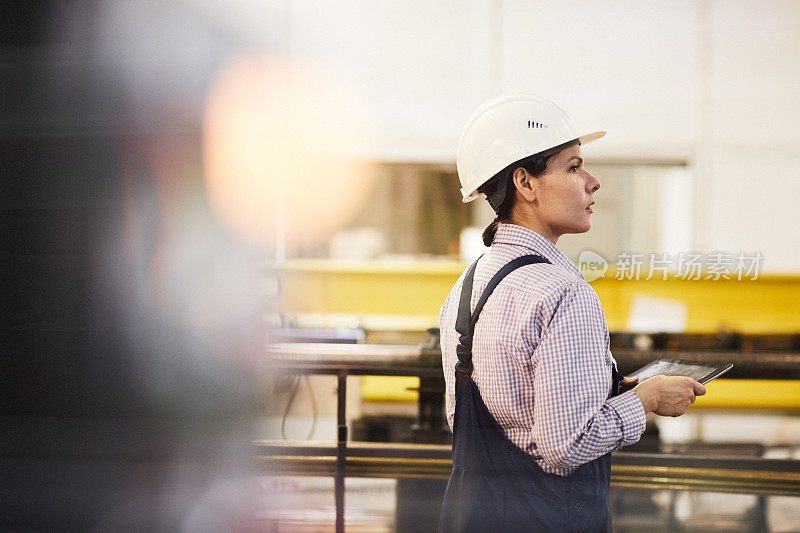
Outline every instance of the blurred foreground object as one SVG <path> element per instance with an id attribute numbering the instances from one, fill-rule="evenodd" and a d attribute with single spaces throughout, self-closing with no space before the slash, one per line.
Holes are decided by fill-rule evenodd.
<path id="1" fill-rule="evenodd" d="M 0 528 L 18 530 L 239 530 L 247 528 L 253 491 L 248 469 L 253 397 L 251 378 L 261 307 L 254 254 L 220 227 L 209 208 L 200 171 L 204 81 L 222 52 L 209 38 L 214 28 L 185 8 L 170 4 L 113 2 L 95 3 L 42 2 L 3 6 L 0 16 L 11 30 L 3 33 L 0 90 L 6 104 L 0 131 L 0 184 L 0 270 L 0 345 L 2 352 Z"/>

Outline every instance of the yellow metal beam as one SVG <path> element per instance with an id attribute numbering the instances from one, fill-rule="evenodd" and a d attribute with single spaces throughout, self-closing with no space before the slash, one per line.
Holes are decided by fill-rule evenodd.
<path id="1" fill-rule="evenodd" d="M 466 265 L 458 261 L 432 260 L 348 262 L 321 260 L 298 260 L 270 266 L 281 282 L 281 294 L 277 308 L 296 315 L 322 317 L 357 317 L 361 326 L 374 329 L 420 330 L 437 325 L 439 308 Z M 612 268 L 606 276 L 592 283 L 602 302 L 610 331 L 626 331 L 632 303 L 638 295 L 683 302 L 687 310 L 687 333 L 714 333 L 724 328 L 746 334 L 780 334 L 800 332 L 800 275 L 762 275 L 756 280 L 688 280 L 676 278 L 645 280 L 646 274 L 638 280 L 617 280 Z M 800 410 L 800 383 L 791 381 L 737 380 L 716 380 L 709 385 L 709 395 L 698 400 L 693 409 L 713 409 L 728 408 Z M 362 381 L 362 397 L 368 401 L 416 402 L 417 393 L 406 389 L 418 386 L 418 379 L 411 377 L 386 378 L 368 377 Z"/>
<path id="2" fill-rule="evenodd" d="M 417 316 L 438 317 L 438 310 L 463 269 L 463 264 L 454 261 L 354 262 L 300 260 L 287 262 L 273 267 L 281 282 L 281 296 L 278 305 L 281 310 L 300 313 L 330 313 L 335 314 Z"/>
<path id="3" fill-rule="evenodd" d="M 800 411 L 800 381 L 792 380 L 758 380 L 736 379 L 717 379 L 706 385 L 707 394 L 697 398 L 696 402 L 689 408 L 693 410 L 712 409 L 759 410 L 792 411 Z"/>
<path id="4" fill-rule="evenodd" d="M 298 315 L 358 317 L 362 326 L 391 329 L 422 329 L 437 325 L 439 309 L 450 289 L 466 266 L 460 262 L 443 260 L 376 261 L 348 262 L 321 260 L 297 260 L 270 266 L 281 282 L 281 295 L 276 307 L 280 310 Z M 800 332 L 800 275 L 762 275 L 756 280 L 693 280 L 670 277 L 664 281 L 658 276 L 646 282 L 646 272 L 637 280 L 616 280 L 612 267 L 604 278 L 591 282 L 602 302 L 610 330 L 626 332 L 632 303 L 637 296 L 661 298 L 684 304 L 687 310 L 687 333 L 714 333 L 724 328 L 746 334 L 780 334 Z"/>

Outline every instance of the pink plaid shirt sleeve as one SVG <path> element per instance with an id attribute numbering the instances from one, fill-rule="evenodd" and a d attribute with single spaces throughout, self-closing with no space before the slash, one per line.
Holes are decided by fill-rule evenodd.
<path id="1" fill-rule="evenodd" d="M 611 385 L 610 372 L 610 353 L 608 349 L 608 335 L 599 301 L 591 287 L 586 282 L 576 282 L 556 294 L 555 310 L 534 353 L 534 379 L 535 399 L 532 437 L 537 452 L 548 465 L 558 468 L 574 468 L 623 445 L 637 442 L 644 429 L 644 412 L 641 403 L 633 391 L 607 400 Z"/>
<path id="2" fill-rule="evenodd" d="M 537 462 L 546 472 L 567 476 L 578 466 L 624 445 L 637 442 L 645 428 L 645 414 L 637 395 L 631 391 L 609 399 L 613 358 L 609 349 L 609 334 L 599 298 L 574 265 L 551 243 L 535 232 L 518 226 L 501 224 L 492 248 L 479 263 L 476 270 L 472 301 L 473 308 L 490 277 L 513 258 L 533 253 L 543 254 L 552 264 L 526 266 L 509 275 L 497 288 L 486 304 L 476 327 L 473 348 L 474 379 L 490 412 L 512 442 L 531 455 L 540 457 Z M 459 279 L 442 307 L 440 315 L 443 366 L 446 382 L 446 409 L 451 429 L 455 407 L 454 369 L 458 336 L 454 329 L 461 284 Z"/>

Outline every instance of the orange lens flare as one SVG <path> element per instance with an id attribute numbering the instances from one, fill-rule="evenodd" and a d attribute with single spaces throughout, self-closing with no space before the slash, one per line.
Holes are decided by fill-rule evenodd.
<path id="1" fill-rule="evenodd" d="M 205 175 L 210 202 L 217 216 L 229 227 L 244 239 L 272 251 L 277 241 L 285 239 L 287 253 L 322 243 L 335 231 L 347 224 L 366 199 L 370 191 L 372 170 L 365 160 L 368 153 L 368 129 L 359 93 L 334 71 L 315 65 L 305 65 L 262 56 L 234 57 L 221 71 L 208 97 L 204 126 L 203 153 Z"/>

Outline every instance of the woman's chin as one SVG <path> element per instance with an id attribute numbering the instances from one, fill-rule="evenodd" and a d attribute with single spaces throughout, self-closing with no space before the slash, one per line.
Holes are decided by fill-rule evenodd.
<path id="1" fill-rule="evenodd" d="M 577 227 L 572 231 L 569 233 L 579 234 L 588 232 L 591 228 L 591 223 L 590 221 L 586 221 L 586 223 L 581 225 Z"/>

